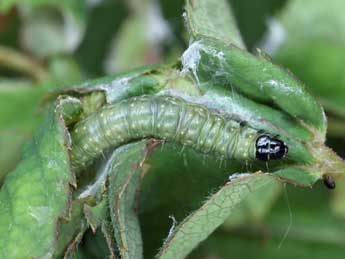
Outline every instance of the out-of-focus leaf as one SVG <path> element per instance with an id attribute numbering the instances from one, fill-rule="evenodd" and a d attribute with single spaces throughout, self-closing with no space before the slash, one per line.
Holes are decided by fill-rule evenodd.
<path id="1" fill-rule="evenodd" d="M 21 4 L 23 5 L 35 7 L 44 5 L 61 6 L 67 7 L 70 9 L 75 10 L 78 14 L 77 10 L 82 10 L 84 5 L 84 1 L 82 0 L 71 1 L 69 0 L 19 0 L 2 0 L 0 4 L 0 10 L 7 10 L 13 6 L 17 4 Z"/>
<path id="2" fill-rule="evenodd" d="M 25 48 L 36 56 L 41 58 L 45 58 L 57 54 L 73 52 L 78 46 L 84 33 L 86 20 L 77 19 L 82 17 L 77 17 L 70 9 L 64 8 L 59 9 L 51 7 L 25 8 L 21 9 L 21 15 L 24 22 L 21 28 L 21 33 L 22 43 Z"/>
<path id="3" fill-rule="evenodd" d="M 261 239 L 255 239 L 252 237 L 234 235 L 230 233 L 219 233 L 218 235 L 210 236 L 206 243 L 201 245 L 200 249 L 187 258 L 193 259 L 208 258 L 247 258 L 270 259 L 274 259 L 278 258 L 283 259 L 295 258 L 312 259 L 322 259 L 327 258 L 342 259 L 343 255 L 343 248 L 344 247 L 332 244 L 328 245 L 322 244 L 316 244 L 313 242 L 301 242 L 301 240 L 285 240 L 281 247 L 279 249 L 279 243 L 283 234 L 279 237 L 275 237 L 274 239 L 267 241 L 268 236 L 263 233 Z"/>
<path id="4" fill-rule="evenodd" d="M 219 225 L 223 223 L 228 216 L 233 212 L 237 205 L 245 199 L 249 193 L 253 192 L 271 183 L 272 179 L 270 176 L 259 173 L 243 177 L 230 182 L 223 187 L 209 198 L 199 209 L 190 215 L 170 232 L 157 258 L 183 258 L 189 254 L 199 243 L 208 237 Z"/>
<path id="5" fill-rule="evenodd" d="M 186 3 L 186 23 L 190 34 L 194 40 L 197 40 L 201 37 L 211 37 L 219 40 L 225 43 L 231 43 L 241 48 L 245 48 L 244 44 L 239 31 L 237 27 L 235 18 L 232 13 L 230 6 L 226 0 L 187 0 Z"/>
<path id="6" fill-rule="evenodd" d="M 266 29 L 266 23 L 267 17 L 269 17 L 282 8 L 287 1 L 288 0 L 262 0 L 258 1 L 246 0 L 228 0 L 232 7 L 233 12 L 236 18 L 238 26 L 244 41 L 248 49 L 252 50 L 255 45 L 260 40 Z"/>
<path id="7" fill-rule="evenodd" d="M 286 185 L 286 197 L 282 196 L 280 200 L 268 216 L 265 222 L 271 231 L 272 235 L 281 240 L 291 221 L 291 226 L 287 238 L 302 242 L 307 242 L 344 247 L 345 244 L 344 239 L 345 234 L 343 220 L 335 217 L 330 209 L 329 202 L 330 195 L 329 190 L 325 188 L 321 183 L 310 189 L 293 188 L 292 186 Z M 289 211 L 289 210 L 291 210 L 291 216 Z"/>
<path id="8" fill-rule="evenodd" d="M 18 36 L 19 32 L 20 22 L 17 11 L 16 10 L 12 10 L 6 13 L 1 13 L 0 11 L 0 23 L 2 24 L 0 28 L 0 41 L 2 45 L 6 46 L 10 46 L 14 48 L 18 47 Z"/>
<path id="9" fill-rule="evenodd" d="M 345 94 L 345 78 L 342 65 L 345 61 L 345 48 L 342 43 L 327 42 L 326 40 L 322 40 L 318 41 L 313 39 L 303 40 L 303 43 L 290 44 L 286 43 L 274 56 L 276 60 L 292 70 L 297 76 L 310 85 L 312 90 L 323 105 L 327 111 L 345 118 L 345 106 L 344 102 Z M 319 64 L 328 64 L 321 68 Z"/>
<path id="10" fill-rule="evenodd" d="M 115 38 L 113 39 L 110 53 L 107 58 L 105 70 L 109 73 L 117 73 L 140 66 L 161 63 L 162 46 L 163 42 L 168 40 L 171 36 L 171 32 L 169 26 L 162 16 L 158 3 L 151 1 L 138 2 L 141 3 L 137 9 L 133 10 L 132 14 L 123 22 Z"/>
<path id="11" fill-rule="evenodd" d="M 108 190 L 110 212 L 116 243 L 122 258 L 141 258 L 143 257 L 141 232 L 138 219 L 135 210 L 135 202 L 136 194 L 141 178 L 141 174 L 143 163 L 148 153 L 152 150 L 153 146 L 150 147 L 150 143 L 146 140 L 138 143 L 128 145 L 117 149 L 113 155 L 112 163 L 110 168 L 109 187 L 109 192 Z M 153 141 L 151 145 L 156 145 Z"/>
<path id="12" fill-rule="evenodd" d="M 57 85 L 62 86 L 68 86 L 72 84 L 73 83 L 77 83 L 81 81 L 83 77 L 82 73 L 79 66 L 76 61 L 72 58 L 64 56 L 58 56 L 51 58 L 49 65 L 50 76 L 52 81 Z"/>
<path id="13" fill-rule="evenodd" d="M 0 181 L 2 181 L 6 173 L 11 170 L 20 157 L 22 144 L 31 137 L 34 128 L 35 130 L 46 114 L 45 109 L 46 104 L 43 103 L 44 96 L 56 83 L 52 82 L 44 85 L 34 86 L 32 83 L 15 79 L 11 80 L 0 80 L 0 141 L 3 145 L 0 145 Z M 72 118 L 66 118 L 66 121 L 70 120 Z"/>
<path id="14" fill-rule="evenodd" d="M 111 45 L 111 39 L 116 36 L 121 23 L 128 13 L 124 1 L 102 1 L 101 3 L 91 10 L 88 16 L 88 21 L 85 36 L 76 52 L 76 57 L 81 67 L 89 77 L 92 77 L 104 75 L 103 67 L 109 49 Z"/>
<path id="15" fill-rule="evenodd" d="M 181 20 L 181 15 L 183 12 L 185 5 L 185 1 L 183 0 L 177 0 L 173 1 L 165 0 L 160 0 L 160 4 L 162 11 L 164 17 L 169 24 L 173 34 L 176 39 L 175 45 L 178 45 L 179 48 L 183 48 L 186 46 L 185 37 L 184 38 L 185 34 L 184 22 L 182 18 Z"/>
<path id="16" fill-rule="evenodd" d="M 74 50 L 78 45 L 84 32 L 86 20 L 86 12 L 85 1 L 81 0 L 73 1 L 68 0 L 58 1 L 55 0 L 51 1 L 44 0 L 34 1 L 30 0 L 26 1 L 8 0 L 0 1 L 0 11 L 5 11 L 15 5 L 20 4 L 18 9 L 23 21 L 21 28 L 21 42 L 27 50 L 39 57 L 46 57 L 58 53 L 68 53 Z"/>
<path id="17" fill-rule="evenodd" d="M 332 210 L 335 215 L 344 219 L 345 219 L 345 205 L 344 201 L 345 191 L 345 182 L 343 181 L 339 181 L 335 184 L 337 185 L 336 188 L 332 194 L 331 207 Z"/>
<path id="18" fill-rule="evenodd" d="M 25 1 L 19 0 L 4 0 L 0 2 L 0 12 L 8 11 L 12 7 L 18 4 L 21 10 L 22 8 L 24 12 L 30 12 L 30 10 L 38 9 L 42 7 L 50 7 L 53 9 L 59 10 L 63 13 L 62 15 L 66 16 L 70 16 L 67 20 L 73 18 L 75 23 L 81 26 L 86 22 L 86 1 L 82 0 L 77 0 L 73 1 L 67 0 L 24 0 Z M 78 33 L 75 30 L 74 33 Z"/>
<path id="19" fill-rule="evenodd" d="M 24 86 L 23 87 L 17 86 L 7 85 L 0 88 L 0 129 L 17 128 L 31 132 L 37 125 L 41 118 L 39 114 L 37 106 L 42 95 L 43 91 L 41 88 L 32 88 Z"/>
<path id="20" fill-rule="evenodd" d="M 344 7 L 344 2 L 340 0 L 335 0 L 331 1 L 325 10 L 323 2 L 319 0 L 311 2 L 300 0 L 293 0 L 288 2 L 287 6 L 283 10 L 280 19 L 287 31 L 289 39 L 300 39 L 324 37 L 330 39 L 332 39 L 338 42 L 345 42 L 345 29 L 344 27 L 345 19 L 341 11 Z"/>
<path id="21" fill-rule="evenodd" d="M 119 72 L 122 72 L 128 69 L 140 66 L 146 64 L 149 60 L 145 59 L 152 59 L 153 63 L 157 63 L 157 54 L 154 49 L 149 46 L 146 38 L 147 28 L 145 21 L 146 16 L 142 17 L 129 16 L 124 22 L 115 38 L 113 39 L 111 49 L 106 61 L 105 68 L 108 74 Z"/>
<path id="22" fill-rule="evenodd" d="M 342 65 L 345 61 L 345 20 L 342 11 L 345 6 L 344 1 L 338 0 L 331 1 L 325 9 L 324 2 L 320 1 L 313 1 L 291 0 L 278 18 L 281 23 L 281 29 L 284 33 L 283 43 L 279 46 L 277 52 L 273 53 L 274 59 L 290 69 L 310 86 L 311 90 L 315 93 L 327 111 L 345 118 L 345 107 L 344 103 L 345 93 L 345 81 L 344 70 Z M 271 35 L 271 39 L 276 36 L 273 29 Z M 270 45 L 270 42 L 265 43 Z"/>
<path id="23" fill-rule="evenodd" d="M 0 85 L 0 143 L 1 141 L 0 150 L 0 181 L 2 181 L 7 172 L 13 168 L 15 163 L 19 160 L 21 152 L 22 144 L 31 136 L 32 132 L 42 120 L 43 112 L 40 112 L 37 107 L 43 92 L 41 88 L 34 88 L 20 84 L 15 85 L 11 82 L 7 81 Z"/>
<path id="24" fill-rule="evenodd" d="M 42 81 L 47 79 L 48 78 L 48 74 L 42 66 L 36 61 L 29 57 L 10 48 L 6 47 L 0 46 L 0 66 L 9 68 L 20 73 L 30 76 L 30 77 L 38 82 L 42 82 Z"/>
<path id="25" fill-rule="evenodd" d="M 22 147 L 23 143 L 29 138 L 30 134 L 23 132 L 19 130 L 8 129 L 6 130 L 0 130 L 0 181 L 1 183 L 8 172 L 14 169 L 15 165 L 19 160 Z"/>
<path id="26" fill-rule="evenodd" d="M 57 110 L 62 109 L 59 105 L 57 109 L 52 109 L 49 115 L 42 125 L 32 141 L 26 148 L 24 154 L 23 159 L 16 169 L 7 176 L 0 192 L 0 228 L 2 232 L 7 234 L 0 237 L 0 248 L 1 257 L 10 258 L 48 257 L 53 254 L 57 244 L 57 236 L 59 227 L 63 218 L 68 219 L 70 211 L 70 201 L 71 189 L 70 185 L 76 185 L 74 175 L 70 172 L 68 152 L 67 149 L 69 146 L 63 119 Z"/>
<path id="27" fill-rule="evenodd" d="M 328 206 L 327 191 L 322 185 L 317 185 L 312 189 L 299 189 L 286 185 L 286 195 L 282 195 L 280 200 L 273 208 L 264 222 L 261 226 L 257 226 L 246 224 L 232 231 L 218 231 L 213 235 L 195 251 L 191 258 L 203 258 L 209 256 L 213 256 L 223 258 L 227 258 L 230 254 L 236 257 L 247 258 L 323 258 L 342 258 L 344 245 L 344 227 L 343 220 L 332 216 Z"/>
<path id="28" fill-rule="evenodd" d="M 340 117 L 337 118 L 328 116 L 328 135 L 335 138 L 344 138 L 345 126 L 345 120 Z M 343 142 L 338 142 L 334 145 L 330 145 L 337 151 L 338 155 L 340 153 L 341 156 L 344 157 L 342 147 L 341 149 L 342 143 Z M 330 139 L 327 140 L 330 141 Z"/>

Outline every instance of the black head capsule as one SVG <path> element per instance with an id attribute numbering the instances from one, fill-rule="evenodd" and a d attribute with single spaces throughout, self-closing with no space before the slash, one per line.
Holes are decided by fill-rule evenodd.
<path id="1" fill-rule="evenodd" d="M 323 177 L 323 181 L 325 186 L 329 189 L 335 189 L 336 185 L 335 181 L 334 180 L 331 176 L 327 175 L 326 175 L 324 176 Z"/>
<path id="2" fill-rule="evenodd" d="M 288 148 L 286 144 L 282 141 L 276 138 L 271 137 L 267 135 L 263 135 L 259 136 L 256 142 L 256 158 L 259 160 L 266 161 L 280 159 L 284 158 L 287 154 L 288 152 Z"/>

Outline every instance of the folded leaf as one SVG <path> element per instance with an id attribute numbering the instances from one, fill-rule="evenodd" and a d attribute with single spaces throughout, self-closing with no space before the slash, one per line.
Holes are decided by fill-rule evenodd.
<path id="1" fill-rule="evenodd" d="M 116 243 L 122 258 L 130 259 L 133 258 L 143 258 L 142 243 L 141 233 L 139 223 L 135 209 L 135 201 L 137 188 L 140 182 L 143 163 L 146 156 L 153 148 L 148 146 L 149 142 L 145 140 L 137 143 L 127 145 L 117 149 L 113 154 L 113 157 L 110 170 L 109 185 L 109 192 L 108 192 L 112 223 L 115 236 Z"/>
<path id="2" fill-rule="evenodd" d="M 227 44 L 212 38 L 203 38 L 192 43 L 182 56 L 182 62 L 185 71 L 191 71 L 194 75 L 199 83 L 211 81 L 214 84 L 222 85 L 230 91 L 236 91 L 261 102 L 270 103 L 278 107 L 288 114 L 301 120 L 312 128 L 316 129 L 321 138 L 324 138 L 326 130 L 326 119 L 322 108 L 306 90 L 304 85 L 293 76 L 282 68 L 273 64 L 270 60 L 263 56 L 256 57 L 246 51 L 240 49 L 231 44 Z"/>

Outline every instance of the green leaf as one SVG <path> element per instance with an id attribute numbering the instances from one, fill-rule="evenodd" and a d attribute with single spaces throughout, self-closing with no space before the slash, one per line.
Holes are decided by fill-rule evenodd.
<path id="1" fill-rule="evenodd" d="M 114 242 L 113 233 L 111 225 L 108 205 L 108 200 L 106 195 L 103 195 L 100 202 L 96 205 L 89 203 L 84 203 L 83 210 L 87 223 L 91 228 L 93 236 L 91 237 L 92 241 L 91 240 L 92 244 L 99 242 L 102 243 L 102 247 L 101 251 L 97 251 L 95 255 L 100 256 L 104 253 L 104 257 L 109 256 L 109 258 L 116 258 L 115 255 L 116 246 Z M 84 247 L 85 246 L 78 246 L 79 243 L 73 242 L 68 249 L 65 254 L 65 258 L 75 258 Z M 85 231 L 80 232 L 79 236 L 84 237 L 84 241 L 88 242 L 91 234 L 82 229 Z M 91 195 L 86 199 L 93 199 Z M 85 200 L 84 198 L 80 200 Z"/>
<path id="2" fill-rule="evenodd" d="M 115 250 L 116 245 L 114 241 L 113 230 L 110 222 L 107 221 L 102 223 L 101 228 L 102 233 L 106 242 L 106 243 L 108 250 L 108 255 L 110 259 L 116 259 Z"/>
<path id="3" fill-rule="evenodd" d="M 268 175 L 259 173 L 241 177 L 228 183 L 217 192 L 210 197 L 208 199 L 201 207 L 186 218 L 176 228 L 172 229 L 163 246 L 157 258 L 164 258 L 168 259 L 173 258 L 183 258 L 189 254 L 199 243 L 205 239 L 220 225 L 229 217 L 239 203 L 243 201 L 250 193 L 255 191 L 272 183 L 272 178 Z"/>
<path id="4" fill-rule="evenodd" d="M 45 109 L 48 104 L 43 105 L 43 98 L 45 93 L 50 90 L 50 86 L 39 86 L 25 85 L 24 83 L 6 80 L 0 83 L 0 144 L 0 181 L 2 181 L 4 177 L 14 166 L 17 161 L 18 163 L 21 153 L 22 145 L 31 137 L 33 132 L 41 122 L 46 114 Z M 64 113 L 67 112 L 67 106 L 65 110 L 60 112 Z M 66 118 L 67 123 L 71 118 Z"/>
<path id="5" fill-rule="evenodd" d="M 67 257 L 69 257 L 65 255 L 71 254 L 78 246 L 85 231 L 87 230 L 88 226 L 87 222 L 84 216 L 83 209 L 88 203 L 93 204 L 95 203 L 94 199 L 89 197 L 89 198 L 82 199 L 78 200 L 74 200 L 71 205 L 71 212 L 68 220 L 62 221 L 59 230 L 58 239 L 58 243 L 53 258 L 61 257 L 63 254 Z"/>
<path id="6" fill-rule="evenodd" d="M 20 155 L 22 147 L 29 137 L 28 134 L 19 130 L 7 129 L 9 130 L 0 130 L 0 182 L 2 182 L 9 171 L 13 170 L 16 165 L 20 159 Z"/>
<path id="7" fill-rule="evenodd" d="M 319 131 L 318 135 L 323 139 L 326 131 L 326 119 L 322 108 L 306 90 L 303 84 L 289 73 L 281 68 L 275 65 L 265 57 L 262 56 L 256 57 L 251 54 L 232 45 L 210 38 L 204 38 L 191 44 L 182 57 L 182 63 L 184 66 L 184 71 L 191 71 L 199 83 L 211 81 L 214 84 L 222 85 L 230 91 L 237 91 L 255 100 L 272 103 L 290 115 L 301 120 L 312 128 L 314 128 Z"/>
<path id="8" fill-rule="evenodd" d="M 236 209 L 224 223 L 222 227 L 226 229 L 231 229 L 237 226 L 251 223 L 259 225 L 263 223 L 264 218 L 269 214 L 276 201 L 279 197 L 282 192 L 282 184 L 277 180 L 272 182 L 264 188 L 259 189 L 254 192 L 249 194 L 248 196 Z"/>
<path id="9" fill-rule="evenodd" d="M 87 204 L 84 205 L 84 213 L 88 223 L 94 233 L 95 233 L 98 227 L 102 226 L 102 223 L 107 220 L 108 215 L 107 206 L 107 199 L 105 196 L 100 203 L 95 206 L 91 206 Z"/>
<path id="10" fill-rule="evenodd" d="M 330 173 L 342 173 L 345 169 L 342 161 L 324 145 L 326 129 L 326 118 L 322 108 L 317 102 L 306 90 L 303 84 L 286 71 L 275 65 L 271 61 L 264 53 L 259 51 L 259 57 L 254 57 L 249 53 L 230 44 L 226 44 L 216 39 L 204 37 L 192 43 L 182 56 L 183 73 L 191 72 L 195 79 L 198 86 L 205 94 L 203 103 L 218 110 L 227 111 L 230 117 L 234 116 L 256 128 L 280 135 L 289 147 L 288 157 L 301 165 L 285 165 L 275 173 L 288 181 L 305 186 L 311 185 L 325 174 Z M 326 158 L 333 163 L 324 163 Z M 220 90 L 223 86 L 224 91 Z"/>
<path id="11" fill-rule="evenodd" d="M 2 181 L 4 177 L 14 166 L 19 160 L 23 144 L 31 137 L 32 133 L 42 120 L 46 113 L 38 107 L 44 94 L 47 90 L 42 87 L 33 87 L 18 85 L 14 85 L 10 83 L 5 84 L 0 86 L 0 165 L 0 181 Z M 66 118 L 66 122 L 70 119 Z M 66 110 L 62 112 L 67 112 L 67 108 Z"/>
<path id="12" fill-rule="evenodd" d="M 70 172 L 68 150 L 69 144 L 62 118 L 57 109 L 52 109 L 48 116 L 30 144 L 26 148 L 24 154 L 23 159 L 14 171 L 7 176 L 0 192 L 0 231 L 7 234 L 0 236 L 0 248 L 1 257 L 10 258 L 50 257 L 54 251 L 57 244 L 57 231 L 60 225 L 60 220 L 64 218 L 68 219 L 70 211 L 70 201 L 71 189 L 70 185 L 75 185 L 74 175 Z"/>
<path id="13" fill-rule="evenodd" d="M 87 81 L 83 84 L 77 85 L 72 88 L 68 88 L 60 91 L 57 93 L 64 93 L 74 95 L 78 94 L 83 95 L 97 91 L 104 92 L 107 103 L 112 103 L 127 98 L 140 95 L 156 93 L 157 92 L 166 86 L 170 74 L 175 76 L 177 72 L 169 70 L 170 67 L 154 67 L 148 66 L 132 70 L 128 72 L 119 74 L 114 76 L 109 76 Z"/>
<path id="14" fill-rule="evenodd" d="M 153 146 L 149 146 L 153 144 L 145 140 L 134 144 L 130 144 L 117 149 L 112 155 L 110 167 L 109 186 L 109 192 L 108 190 L 110 213 L 117 246 L 121 255 L 121 258 L 141 258 L 143 257 L 141 233 L 138 219 L 135 210 L 135 202 L 136 192 L 140 182 L 143 168 L 143 163 L 148 153 L 152 150 Z"/>
<path id="15" fill-rule="evenodd" d="M 207 37 L 211 37 L 219 40 L 225 43 L 231 43 L 241 48 L 245 48 L 244 44 L 239 31 L 237 27 L 235 18 L 232 13 L 229 2 L 225 0 L 186 0 L 186 24 L 193 39 L 196 40 L 206 36 Z"/>
<path id="16" fill-rule="evenodd" d="M 15 84 L 7 81 L 0 85 L 0 181 L 2 182 L 5 176 L 10 170 L 14 169 L 15 165 L 19 160 L 21 152 L 22 146 L 31 136 L 34 129 L 38 126 L 42 119 L 44 114 L 37 109 L 38 104 L 43 93 L 42 89 L 38 88 L 32 88 L 26 85 L 22 85 L 22 83 Z"/>
<path id="17" fill-rule="evenodd" d="M 42 116 L 38 116 L 40 115 L 37 107 L 43 94 L 43 89 L 39 88 L 33 88 L 26 86 L 14 86 L 10 84 L 6 84 L 1 86 L 0 91 L 0 130 L 11 129 L 17 128 L 18 129 L 23 130 L 29 133 L 37 127 L 38 123 L 42 120 Z"/>
<path id="18" fill-rule="evenodd" d="M 262 224 L 256 225 L 246 223 L 232 231 L 222 229 L 216 232 L 193 253 L 189 258 L 200 258 L 211 257 L 226 258 L 230 255 L 239 258 L 316 258 L 342 258 L 345 236 L 343 219 L 333 216 L 329 208 L 329 191 L 320 184 L 311 189 L 295 188 L 289 185 L 286 185 L 285 195 L 282 195 Z"/>

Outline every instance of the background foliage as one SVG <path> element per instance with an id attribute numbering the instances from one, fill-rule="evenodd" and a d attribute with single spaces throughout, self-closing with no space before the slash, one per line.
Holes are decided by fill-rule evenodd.
<path id="1" fill-rule="evenodd" d="M 96 1 L 0 0 L 0 181 L 16 166 L 24 149 L 24 157 L 37 147 L 33 145 L 23 145 L 36 133 L 35 143 L 40 143 L 42 157 L 35 157 L 14 172 L 21 174 L 39 161 L 51 159 L 52 155 L 60 162 L 66 159 L 65 147 L 69 143 L 61 143 L 59 137 L 64 134 L 59 127 L 58 116 L 46 117 L 53 90 L 78 85 L 87 80 L 124 72 L 142 65 L 170 64 L 178 59 L 189 45 L 189 38 L 183 23 L 184 1 L 134 1 Z M 111 180 L 109 204 L 100 203 L 100 193 L 93 198 L 82 197 L 73 201 L 72 217 L 77 222 L 62 223 L 60 238 L 51 235 L 42 246 L 42 251 L 49 251 L 53 257 L 102 258 L 120 253 L 123 258 L 135 258 L 140 237 L 135 236 L 139 223 L 128 214 L 128 207 L 137 206 L 143 239 L 144 258 L 152 258 L 159 250 L 167 237 L 167 241 L 159 253 L 162 258 L 173 258 L 168 252 L 182 251 L 180 244 L 169 243 L 169 230 L 174 230 L 175 220 L 179 223 L 194 210 L 198 209 L 208 196 L 222 190 L 225 196 L 227 188 L 217 189 L 227 181 L 230 173 L 247 171 L 242 165 L 232 165 L 232 171 L 210 158 L 202 158 L 192 150 L 181 152 L 178 146 L 168 145 L 154 149 L 147 159 L 148 168 L 133 168 L 137 161 L 130 160 L 131 155 L 144 159 L 148 155 L 144 150 L 145 142 L 118 151 L 106 168 Z M 311 189 L 301 189 L 271 180 L 268 188 L 258 188 L 266 185 L 266 180 L 259 179 L 245 184 L 251 186 L 253 194 L 247 191 L 249 195 L 211 236 L 193 251 L 189 258 L 255 258 L 291 258 L 342 258 L 345 241 L 343 194 L 345 190 L 345 184 L 338 180 L 336 190 L 331 193 L 318 183 Z M 326 110 L 328 121 L 327 142 L 339 155 L 344 155 L 345 79 L 343 66 L 345 59 L 345 19 L 342 14 L 345 4 L 340 0 L 333 0 L 326 4 L 322 1 L 282 0 L 249 1 L 229 0 L 243 40 L 242 46 L 253 52 L 258 47 L 269 53 L 274 61 L 288 68 L 307 84 L 313 94 Z M 17 182 L 14 173 L 7 178 L 13 189 L 20 187 L 24 190 L 15 202 L 24 203 L 29 200 L 35 202 L 40 190 L 38 185 L 34 188 L 22 180 Z M 60 164 L 54 164 L 55 172 L 42 183 L 42 194 L 53 178 L 64 186 L 75 185 L 75 179 L 64 171 Z M 64 207 L 66 189 L 61 189 L 59 195 L 51 198 L 57 206 L 50 211 L 42 210 L 33 212 L 37 217 L 56 218 Z M 133 199 L 139 180 L 135 177 L 134 170 L 150 171 L 141 183 L 140 207 Z M 30 239 L 18 237 L 14 235 L 5 238 L 31 250 Z M 119 229 L 129 226 L 133 229 L 128 236 L 111 232 L 111 223 Z M 88 185 L 87 177 L 78 183 L 78 190 L 73 195 L 77 198 Z M 24 218 L 19 224 L 30 233 L 36 224 Z M 113 199 L 120 191 L 125 193 L 121 206 L 115 208 Z M 117 247 L 134 247 L 129 251 L 114 251 L 113 234 L 118 242 Z M 38 171 L 27 176 L 28 182 L 42 181 Z M 49 133 L 34 131 L 42 122 L 50 129 Z M 11 218 L 10 214 L 0 227 L 1 231 L 5 233 Z M 56 100 L 57 107 L 65 107 L 63 100 Z M 129 173 L 125 175 L 114 175 L 115 170 Z M 50 246 L 49 238 L 53 238 L 54 248 Z M 126 164 L 116 163 L 117 161 L 131 161 Z M 106 207 L 110 207 L 111 216 L 107 214 Z M 193 242 L 191 237 L 186 238 L 188 244 Z M 203 222 L 201 216 L 194 222 Z M 12 196 L 10 187 L 6 195 Z"/>

